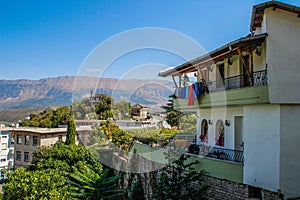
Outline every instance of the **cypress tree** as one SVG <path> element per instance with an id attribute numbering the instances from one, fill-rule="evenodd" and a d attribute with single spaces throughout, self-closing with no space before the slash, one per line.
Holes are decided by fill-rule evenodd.
<path id="1" fill-rule="evenodd" d="M 67 124 L 68 125 L 67 129 L 66 142 L 64 142 L 68 145 L 75 145 L 76 129 L 75 123 L 74 121 L 74 117 L 72 112 L 70 112 L 70 116 Z"/>

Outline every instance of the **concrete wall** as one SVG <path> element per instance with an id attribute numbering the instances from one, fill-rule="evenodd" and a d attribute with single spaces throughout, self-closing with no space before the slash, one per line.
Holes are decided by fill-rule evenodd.
<path id="1" fill-rule="evenodd" d="M 225 141 L 224 148 L 230 149 L 234 149 L 234 117 L 237 116 L 243 116 L 243 111 L 242 107 L 230 107 L 226 108 L 221 108 L 205 109 L 201 109 L 198 113 L 198 117 L 199 123 L 197 127 L 197 137 L 198 139 L 201 133 L 201 123 L 203 119 L 207 120 L 211 119 L 213 123 L 212 125 L 208 125 L 208 145 L 211 146 L 215 146 L 216 140 L 216 124 L 218 120 L 222 120 L 224 124 L 226 120 L 230 120 L 230 126 L 226 126 L 224 125 L 225 138 L 224 143 Z M 198 145 L 200 143 L 199 139 L 198 141 Z"/>
<path id="2" fill-rule="evenodd" d="M 284 194 L 288 197 L 300 197 L 300 172 L 299 174 L 300 166 L 300 161 L 299 146 L 300 138 L 299 140 L 300 134 L 299 132 L 300 128 L 299 117 L 300 109 L 300 105 L 280 105 L 280 112 L 281 113 L 280 120 L 280 133 L 281 131 L 280 140 L 280 188 Z"/>
<path id="3" fill-rule="evenodd" d="M 66 139 L 66 134 L 64 133 L 60 133 L 62 134 L 45 135 L 41 136 L 40 145 L 41 146 L 49 146 L 54 144 L 59 141 L 59 135 L 63 136 L 62 137 L 62 141 L 65 141 Z"/>
<path id="4" fill-rule="evenodd" d="M 258 47 L 261 49 L 261 54 L 260 56 L 255 53 L 255 51 L 254 49 L 253 56 L 253 72 L 264 70 L 266 70 L 266 42 L 265 42 L 260 46 L 262 47 Z"/>
<path id="5" fill-rule="evenodd" d="M 244 106 L 244 130 L 243 128 L 244 136 L 244 183 L 258 187 L 261 187 L 273 191 L 277 191 L 279 188 L 279 175 L 280 137 L 280 105 L 272 105 L 266 104 L 264 105 L 260 105 Z"/>
<path id="6" fill-rule="evenodd" d="M 291 13 L 280 9 L 273 10 L 273 8 L 265 9 L 265 22 L 266 30 L 269 34 L 267 38 L 267 57 L 269 81 L 269 87 L 270 103 L 300 103 L 300 89 L 299 85 L 300 71 L 300 59 L 299 55 L 300 49 L 300 42 L 299 38 L 300 32 L 300 20 L 295 13 Z"/>

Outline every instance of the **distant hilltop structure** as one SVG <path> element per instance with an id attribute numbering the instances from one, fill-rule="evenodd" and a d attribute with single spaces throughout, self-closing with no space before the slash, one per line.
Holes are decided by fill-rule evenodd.
<path id="1" fill-rule="evenodd" d="M 141 104 L 135 104 L 135 105 L 131 107 L 132 114 L 130 115 L 132 115 L 132 119 L 135 120 L 141 121 L 144 120 L 150 119 L 151 116 L 149 111 L 149 107 Z"/>

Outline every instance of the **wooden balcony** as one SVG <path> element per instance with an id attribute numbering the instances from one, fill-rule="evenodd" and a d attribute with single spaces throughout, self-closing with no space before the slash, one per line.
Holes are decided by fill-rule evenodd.
<path id="1" fill-rule="evenodd" d="M 193 104 L 189 103 L 188 98 L 187 94 L 184 99 L 182 93 L 182 88 L 177 88 L 176 97 L 174 101 L 174 108 L 183 111 L 189 111 L 194 110 L 199 108 L 203 108 L 217 106 L 228 106 L 239 105 L 268 103 L 269 101 L 268 80 L 267 71 L 263 70 L 254 72 L 252 77 L 250 78 L 242 75 L 231 77 L 225 79 L 221 83 L 217 83 L 217 81 L 211 81 L 207 83 L 203 83 L 204 86 L 203 91 L 193 95 L 194 99 Z"/>

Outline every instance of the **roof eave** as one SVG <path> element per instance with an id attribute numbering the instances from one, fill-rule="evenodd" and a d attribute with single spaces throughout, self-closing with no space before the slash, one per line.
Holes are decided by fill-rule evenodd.
<path id="1" fill-rule="evenodd" d="M 244 42 L 255 40 L 263 39 L 269 34 L 265 33 L 262 33 L 264 34 L 259 34 L 257 35 L 244 37 L 233 41 L 214 50 L 208 53 L 194 59 L 169 70 L 162 72 L 159 73 L 158 76 L 163 77 L 167 77 L 172 75 L 179 74 L 181 70 L 182 70 L 187 67 L 191 66 L 198 63 L 199 62 L 207 60 L 223 51 L 231 51 L 232 47 L 232 46 L 240 44 Z"/>
<path id="2" fill-rule="evenodd" d="M 257 11 L 260 10 L 264 13 L 264 10 L 267 8 L 273 7 L 274 9 L 278 8 L 284 10 L 298 14 L 298 17 L 300 17 L 300 7 L 295 6 L 288 4 L 277 1 L 268 1 L 270 2 L 266 2 L 255 5 L 252 8 L 252 12 L 250 24 L 250 32 L 251 32 L 255 31 L 258 26 L 254 25 L 255 20 Z"/>

